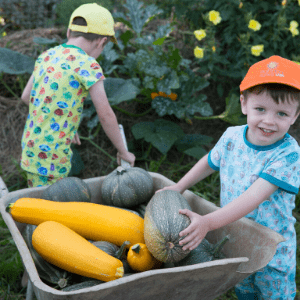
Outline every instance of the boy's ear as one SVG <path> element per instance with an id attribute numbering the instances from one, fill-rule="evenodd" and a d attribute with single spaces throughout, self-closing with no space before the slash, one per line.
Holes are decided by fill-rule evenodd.
<path id="1" fill-rule="evenodd" d="M 241 109 L 243 114 L 246 115 L 247 115 L 246 104 L 246 100 L 244 96 L 244 95 L 241 94 L 240 97 Z"/>
<path id="2" fill-rule="evenodd" d="M 97 45 L 98 48 L 102 47 L 103 48 L 106 41 L 107 41 L 107 37 L 102 37 L 104 38 L 99 38 Z"/>

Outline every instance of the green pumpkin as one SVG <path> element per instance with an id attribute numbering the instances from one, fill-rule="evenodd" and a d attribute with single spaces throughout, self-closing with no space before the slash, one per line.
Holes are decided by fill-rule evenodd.
<path id="1" fill-rule="evenodd" d="M 153 180 L 149 173 L 142 169 L 137 167 L 133 167 L 126 169 L 119 167 L 107 175 L 102 184 L 101 190 L 102 196 L 102 200 L 103 204 L 109 205 L 122 208 L 130 208 L 149 201 L 153 194 Z"/>
<path id="2" fill-rule="evenodd" d="M 90 279 L 83 282 L 71 285 L 67 287 L 62 289 L 62 291 L 66 292 L 79 290 L 80 289 L 86 288 L 98 285 L 105 282 L 99 280 L 88 278 Z"/>
<path id="3" fill-rule="evenodd" d="M 183 259 L 179 261 L 174 263 L 174 266 L 178 267 L 179 266 L 183 266 L 212 261 L 218 259 L 222 259 L 227 257 L 221 252 L 221 251 L 224 245 L 229 239 L 229 235 L 223 238 L 220 242 L 214 245 L 214 244 L 209 243 L 207 239 L 204 238 L 201 243 L 184 258 Z"/>
<path id="4" fill-rule="evenodd" d="M 91 202 L 91 194 L 90 190 L 88 186 L 82 179 L 75 177 L 66 177 L 54 183 L 46 188 L 43 192 L 41 196 L 42 199 L 55 201 L 60 202 Z"/>
<path id="5" fill-rule="evenodd" d="M 37 226 L 28 224 L 25 229 L 24 238 L 31 255 L 35 264 L 39 277 L 45 281 L 52 284 L 60 289 L 64 288 L 69 285 L 72 280 L 72 273 L 68 272 L 57 267 L 49 263 L 42 258 L 36 251 L 32 245 L 32 236 L 33 232 Z"/>
<path id="6" fill-rule="evenodd" d="M 129 265 L 127 261 L 126 256 L 127 256 L 125 252 L 126 246 L 130 244 L 130 242 L 129 241 L 125 241 L 122 245 L 123 246 L 119 247 L 116 245 L 112 243 L 105 241 L 96 241 L 91 243 L 101 250 L 114 257 L 122 261 L 124 269 L 124 273 L 132 273 L 132 270 Z"/>
<path id="7" fill-rule="evenodd" d="M 179 209 L 187 209 L 192 210 L 186 199 L 178 192 L 170 190 L 166 190 L 155 194 L 147 205 L 144 220 L 144 234 L 146 246 L 155 258 L 165 263 L 171 263 L 179 261 L 189 254 L 189 250 L 184 251 L 179 243 L 184 237 L 180 237 L 179 233 L 190 225 L 190 219 L 185 215 L 179 213 Z"/>

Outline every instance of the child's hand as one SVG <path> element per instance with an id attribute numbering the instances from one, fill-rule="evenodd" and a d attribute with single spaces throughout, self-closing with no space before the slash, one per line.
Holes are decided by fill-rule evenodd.
<path id="1" fill-rule="evenodd" d="M 180 238 L 181 237 L 187 235 L 184 239 L 179 242 L 180 245 L 184 245 L 183 250 L 187 249 L 192 250 L 196 248 L 201 242 L 206 235 L 209 230 L 208 224 L 204 217 L 187 209 L 182 209 L 184 210 L 179 210 L 179 213 L 183 214 L 189 217 L 191 221 L 191 224 L 184 230 L 179 233 Z"/>
<path id="2" fill-rule="evenodd" d="M 181 188 L 176 184 L 174 185 L 165 187 L 162 189 L 156 191 L 155 193 L 156 193 L 166 190 L 171 190 L 176 191 L 182 194 L 183 192 Z"/>
<path id="3" fill-rule="evenodd" d="M 122 154 L 118 152 L 117 155 L 117 161 L 118 165 L 121 165 L 121 159 L 128 162 L 128 164 L 129 162 L 132 168 L 134 165 L 135 159 L 135 155 L 133 153 L 126 151 L 128 152 L 122 153 Z"/>
<path id="4" fill-rule="evenodd" d="M 71 142 L 74 144 L 76 144 L 81 145 L 81 141 L 80 140 L 79 135 L 76 131 L 76 133 L 74 137 Z"/>

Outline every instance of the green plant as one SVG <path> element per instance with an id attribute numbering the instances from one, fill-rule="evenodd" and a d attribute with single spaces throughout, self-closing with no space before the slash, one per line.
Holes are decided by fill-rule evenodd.
<path id="1" fill-rule="evenodd" d="M 286 58 L 297 61 L 299 60 L 297 38 L 295 37 L 299 34 L 297 21 L 300 10 L 298 1 L 263 1 L 255 0 L 251 2 L 247 1 L 233 0 L 229 2 L 225 0 L 217 1 L 204 0 L 203 5 L 203 13 L 202 15 L 203 25 L 194 32 L 195 36 L 198 40 L 194 52 L 197 59 L 193 62 L 193 66 L 200 66 L 199 72 L 210 75 L 209 81 L 213 81 L 217 88 L 217 93 L 219 97 L 226 97 L 232 93 L 239 95 L 239 85 L 251 65 L 260 60 L 275 55 L 279 55 Z M 223 120 L 231 122 L 231 118 Z M 239 120 L 240 125 L 243 120 Z"/>
<path id="2" fill-rule="evenodd" d="M 59 0 L 0 0 L 1 14 L 5 18 L 6 23 L 10 23 L 14 26 L 24 29 L 25 28 L 30 29 L 38 27 L 48 27 L 54 24 L 55 15 L 54 10 L 56 5 Z"/>
<path id="3" fill-rule="evenodd" d="M 5 297 L 11 293 L 18 293 L 22 291 L 22 288 L 20 284 L 20 279 L 24 270 L 21 258 L 18 251 L 13 239 L 1 215 L 0 216 L 0 296 Z"/>
<path id="4" fill-rule="evenodd" d="M 191 61 L 182 58 L 177 48 L 171 44 L 173 41 L 169 34 L 174 30 L 170 21 L 163 25 L 158 26 L 154 33 L 145 31 L 144 28 L 157 16 L 163 12 L 153 4 L 146 6 L 136 0 L 128 0 L 124 6 L 128 12 L 124 13 L 120 12 L 114 14 L 115 19 L 127 25 L 129 29 L 119 36 L 120 43 L 120 47 L 122 51 L 123 64 L 118 67 L 118 72 L 130 77 L 133 83 L 141 89 L 141 94 L 148 99 L 152 92 L 161 92 L 169 95 L 174 91 L 178 96 L 175 100 L 161 96 L 155 97 L 152 102 L 152 108 L 161 116 L 174 114 L 179 118 L 190 118 L 196 113 L 200 113 L 205 116 L 211 115 L 212 111 L 208 103 L 205 102 L 207 97 L 199 92 L 210 84 L 203 78 L 199 78 L 199 75 L 191 70 Z"/>
<path id="5" fill-rule="evenodd" d="M 134 136 L 137 140 L 143 139 L 152 145 L 157 149 L 164 155 L 166 155 L 173 145 L 178 151 L 191 156 L 199 159 L 207 153 L 202 147 L 202 146 L 211 142 L 213 138 L 199 134 L 184 134 L 184 133 L 180 126 L 173 122 L 162 119 L 158 119 L 153 122 L 143 122 L 135 124 L 131 129 Z"/>
<path id="6" fill-rule="evenodd" d="M 140 204 L 149 201 L 153 194 L 153 180 L 149 173 L 143 169 L 136 167 L 132 167 L 125 169 L 120 166 L 115 170 L 107 175 L 102 184 L 101 190 L 101 194 L 103 203 L 107 205 L 111 205 L 117 207 L 122 207 L 129 208 Z"/>
<path id="7" fill-rule="evenodd" d="M 170 190 L 166 190 L 155 194 L 149 202 L 147 206 L 144 221 L 144 228 L 145 244 L 155 258 L 165 263 L 173 263 L 182 259 L 191 251 L 187 250 L 183 250 L 181 245 L 178 243 L 185 237 L 179 237 L 179 233 L 190 225 L 190 219 L 186 216 L 179 213 L 179 209 L 191 209 L 186 199 L 178 192 Z"/>
<path id="8" fill-rule="evenodd" d="M 66 28 L 69 24 L 69 22 L 71 15 L 76 8 L 84 4 L 89 3 L 96 3 L 103 6 L 109 10 L 109 11 L 113 9 L 113 4 L 111 0 L 94 0 L 96 1 L 88 0 L 59 0 L 55 8 L 56 16 L 57 16 L 56 20 L 56 24 L 60 25 L 64 25 Z"/>

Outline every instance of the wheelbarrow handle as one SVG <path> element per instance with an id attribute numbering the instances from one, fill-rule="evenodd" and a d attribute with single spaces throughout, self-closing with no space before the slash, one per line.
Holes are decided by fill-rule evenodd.
<path id="1" fill-rule="evenodd" d="M 1 176 L 0 177 L 0 198 L 1 198 L 8 194 L 8 190 L 5 183 L 4 182 Z"/>
<path id="2" fill-rule="evenodd" d="M 119 124 L 119 128 L 123 142 L 126 149 L 128 152 L 128 148 L 126 139 L 124 129 L 122 124 Z M 125 169 L 127 169 L 131 167 L 130 163 L 121 159 L 121 166 Z"/>

